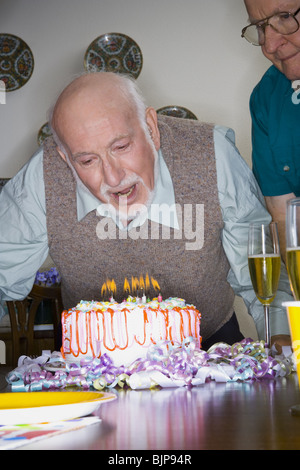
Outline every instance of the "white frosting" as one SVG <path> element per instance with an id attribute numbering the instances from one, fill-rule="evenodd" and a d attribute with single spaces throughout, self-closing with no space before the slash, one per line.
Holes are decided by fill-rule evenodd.
<path id="1" fill-rule="evenodd" d="M 184 299 L 170 298 L 160 302 L 156 300 L 145 303 L 137 302 L 135 298 L 130 298 L 121 303 L 107 302 L 81 301 L 75 308 L 63 312 L 62 316 L 63 336 L 63 352 L 67 361 L 78 361 L 84 358 L 99 357 L 105 353 L 110 356 L 116 366 L 129 365 L 137 359 L 146 357 L 149 347 L 161 341 L 170 341 L 174 344 L 181 344 L 185 338 L 194 337 L 197 343 L 200 347 L 200 314 L 194 306 L 185 304 Z"/>

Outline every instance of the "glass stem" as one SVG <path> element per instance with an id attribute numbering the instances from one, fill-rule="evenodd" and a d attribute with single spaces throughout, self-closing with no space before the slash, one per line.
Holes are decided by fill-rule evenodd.
<path id="1" fill-rule="evenodd" d="M 269 313 L 269 305 L 264 305 L 264 309 L 265 325 L 265 345 L 266 347 L 270 348 L 270 330 Z"/>

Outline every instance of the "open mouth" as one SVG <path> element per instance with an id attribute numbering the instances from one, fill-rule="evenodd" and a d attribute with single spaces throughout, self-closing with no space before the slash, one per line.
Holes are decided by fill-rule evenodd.
<path id="1" fill-rule="evenodd" d="M 129 197 L 132 193 L 134 190 L 136 186 L 136 185 L 131 186 L 133 187 L 127 188 L 125 189 L 116 193 L 115 194 L 119 197 Z"/>
<path id="2" fill-rule="evenodd" d="M 131 186 L 123 189 L 123 190 L 113 193 L 113 197 L 119 201 L 120 202 L 124 201 L 122 202 L 130 203 L 130 201 L 134 200 L 137 190 L 137 184 L 135 184 Z"/>

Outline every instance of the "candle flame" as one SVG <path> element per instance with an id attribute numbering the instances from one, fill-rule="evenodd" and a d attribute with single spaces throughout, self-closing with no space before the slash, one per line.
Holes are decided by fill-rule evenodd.
<path id="1" fill-rule="evenodd" d="M 145 290 L 145 284 L 143 276 L 140 276 L 139 283 L 140 290 L 141 288 L 144 292 Z"/>
<path id="2" fill-rule="evenodd" d="M 126 293 L 126 292 L 130 293 L 130 285 L 126 277 L 124 281 L 123 291 Z"/>
<path id="3" fill-rule="evenodd" d="M 151 275 L 151 282 L 148 272 L 144 278 L 141 274 L 139 277 L 133 276 L 131 278 L 131 286 L 127 278 L 124 279 L 123 290 L 126 293 L 130 294 L 131 291 L 133 295 L 137 293 L 139 289 L 149 293 L 150 289 L 150 285 L 151 283 L 155 291 L 160 292 L 160 286 L 158 282 Z M 103 283 L 101 290 L 101 296 L 103 297 L 108 294 L 116 294 L 117 290 L 117 287 L 114 279 L 107 279 L 105 283 Z"/>
<path id="4" fill-rule="evenodd" d="M 117 290 L 116 284 L 113 278 L 112 280 L 108 280 L 107 282 L 109 291 L 114 294 L 116 294 L 116 290 Z"/>
<path id="5" fill-rule="evenodd" d="M 148 273 L 147 274 L 145 280 L 145 288 L 147 292 L 150 290 L 150 281 Z"/>
<path id="6" fill-rule="evenodd" d="M 134 292 L 138 290 L 139 288 L 139 281 L 137 277 L 133 277 L 133 275 L 131 279 L 132 292 Z"/>
<path id="7" fill-rule="evenodd" d="M 157 291 L 160 291 L 160 287 L 157 281 L 151 276 L 151 280 L 153 288 Z"/>
<path id="8" fill-rule="evenodd" d="M 107 287 L 105 282 L 102 286 L 101 291 L 101 297 L 105 297 L 103 296 L 105 295 L 107 291 Z"/>
<path id="9" fill-rule="evenodd" d="M 117 289 L 115 281 L 113 279 L 111 280 L 107 279 L 105 283 L 103 283 L 101 290 L 101 294 L 102 298 L 108 291 L 111 294 L 116 294 L 116 291 Z"/>

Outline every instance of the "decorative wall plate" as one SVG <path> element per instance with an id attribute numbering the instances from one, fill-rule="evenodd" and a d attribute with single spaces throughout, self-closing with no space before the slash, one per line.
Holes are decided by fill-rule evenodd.
<path id="1" fill-rule="evenodd" d="M 126 35 L 118 33 L 108 33 L 98 37 L 91 43 L 86 51 L 84 58 L 84 66 L 87 71 L 92 72 L 107 71 L 119 73 L 130 74 L 133 78 L 137 78 L 141 72 L 143 61 L 142 53 L 139 47 L 135 41 Z"/>
<path id="2" fill-rule="evenodd" d="M 32 74 L 34 66 L 34 58 L 31 50 L 27 44 L 23 40 L 16 36 L 8 34 L 0 34 L 0 80 L 4 81 L 7 92 L 21 88 L 30 78 Z"/>
<path id="3" fill-rule="evenodd" d="M 50 128 L 48 124 L 49 123 L 45 123 L 40 129 L 38 133 L 37 139 L 38 145 L 40 145 L 41 146 L 46 138 L 52 135 Z"/>
<path id="4" fill-rule="evenodd" d="M 158 115 L 159 114 L 171 116 L 180 118 L 184 118 L 189 119 L 198 120 L 198 119 L 191 111 L 184 107 L 171 105 L 169 106 L 163 107 L 157 110 Z"/>

